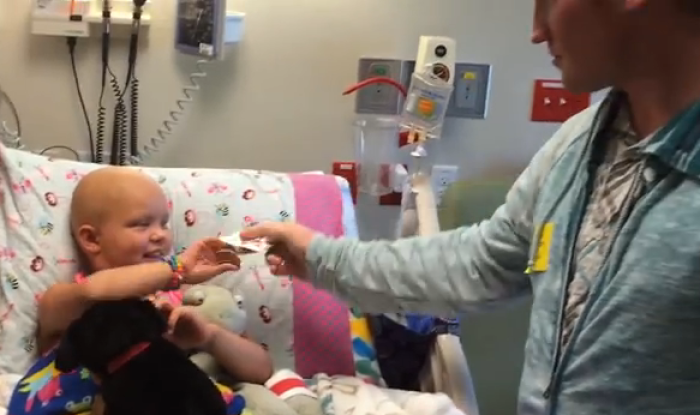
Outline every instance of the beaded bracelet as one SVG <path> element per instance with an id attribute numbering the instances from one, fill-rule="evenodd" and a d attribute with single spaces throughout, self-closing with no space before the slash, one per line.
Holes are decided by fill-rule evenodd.
<path id="1" fill-rule="evenodd" d="M 172 255 L 167 257 L 162 258 L 162 261 L 169 265 L 173 273 L 172 279 L 166 288 L 169 290 L 174 290 L 179 289 L 184 279 L 183 275 L 184 271 L 184 266 L 178 255 Z"/>

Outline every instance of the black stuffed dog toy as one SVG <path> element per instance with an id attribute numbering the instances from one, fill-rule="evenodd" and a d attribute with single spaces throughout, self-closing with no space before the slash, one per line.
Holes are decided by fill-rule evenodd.
<path id="1" fill-rule="evenodd" d="M 163 337 L 167 329 L 166 319 L 149 300 L 127 299 L 97 303 L 70 325 L 57 350 L 56 367 L 61 372 L 69 372 L 81 366 L 87 368 L 100 383 L 106 415 L 226 415 L 226 405 L 219 390 L 205 373 L 189 360 L 185 352 Z"/>

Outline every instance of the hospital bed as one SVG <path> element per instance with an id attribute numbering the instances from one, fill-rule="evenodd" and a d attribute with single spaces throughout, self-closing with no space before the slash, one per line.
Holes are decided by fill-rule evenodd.
<path id="1" fill-rule="evenodd" d="M 77 270 L 76 253 L 70 240 L 67 217 L 71 193 L 78 180 L 99 165 L 49 158 L 0 146 L 0 205 L 2 221 L 0 234 L 0 411 L 19 376 L 34 361 L 36 350 L 34 339 L 37 315 L 36 299 L 51 285 L 59 281 L 68 281 Z M 347 182 L 335 176 L 319 174 L 291 174 L 251 170 L 142 168 L 162 185 L 171 205 L 173 229 L 177 250 L 198 238 L 232 233 L 256 222 L 294 220 L 330 235 L 356 237 L 357 230 L 353 203 Z M 247 258 L 241 271 L 221 276 L 212 282 L 243 294 L 249 318 L 248 331 L 252 338 L 268 346 L 276 368 L 291 368 L 304 377 L 319 373 L 352 375 L 372 384 L 383 385 L 375 356 L 352 345 L 373 345 L 364 318 L 325 292 L 314 289 L 304 283 L 270 275 L 261 256 Z M 421 378 L 422 391 L 443 392 L 467 415 L 477 415 L 478 411 L 467 364 L 458 337 L 452 334 L 442 334 L 437 337 Z M 405 218 L 415 214 L 415 209 L 404 208 Z M 268 311 L 267 319 L 258 318 L 264 306 Z M 337 332 L 348 340 L 337 342 Z M 407 221 L 406 232 L 415 231 Z"/>

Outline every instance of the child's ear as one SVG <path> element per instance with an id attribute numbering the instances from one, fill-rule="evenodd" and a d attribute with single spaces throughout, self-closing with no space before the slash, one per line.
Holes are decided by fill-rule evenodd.
<path id="1" fill-rule="evenodd" d="M 98 233 L 95 227 L 91 225 L 86 224 L 79 227 L 76 233 L 75 238 L 78 245 L 81 251 L 86 253 L 93 254 L 98 254 L 101 249 L 99 244 L 99 240 Z"/>

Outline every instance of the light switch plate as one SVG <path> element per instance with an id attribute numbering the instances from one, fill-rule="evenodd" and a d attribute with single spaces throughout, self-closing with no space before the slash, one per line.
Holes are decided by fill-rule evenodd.
<path id="1" fill-rule="evenodd" d="M 455 69 L 455 77 L 454 90 L 448 106 L 446 117 L 478 119 L 485 119 L 488 111 L 488 104 L 490 92 L 491 70 L 491 65 L 487 64 L 461 63 L 457 63 Z"/>

